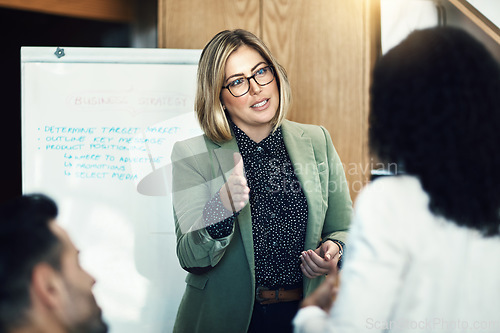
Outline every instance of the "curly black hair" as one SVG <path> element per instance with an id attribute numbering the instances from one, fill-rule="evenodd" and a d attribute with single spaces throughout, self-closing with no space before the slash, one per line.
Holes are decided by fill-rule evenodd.
<path id="1" fill-rule="evenodd" d="M 500 235 L 500 155 L 498 151 L 500 144 L 500 66 L 483 45 L 463 30 L 449 27 L 438 27 L 413 32 L 406 39 L 383 56 L 375 66 L 371 90 L 371 104 L 369 136 L 371 151 L 385 162 L 395 162 L 404 166 L 405 173 L 416 175 L 430 198 L 429 207 L 434 214 L 443 216 L 457 224 L 479 230 L 486 236 Z"/>

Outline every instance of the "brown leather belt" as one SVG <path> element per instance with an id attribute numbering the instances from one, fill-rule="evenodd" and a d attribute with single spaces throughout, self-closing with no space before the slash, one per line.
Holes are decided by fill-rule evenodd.
<path id="1" fill-rule="evenodd" d="M 303 288 L 301 288 L 286 290 L 282 288 L 275 290 L 271 290 L 266 287 L 258 286 L 256 290 L 256 301 L 263 305 L 268 304 L 272 304 L 281 302 L 285 302 L 301 300 L 303 293 Z"/>

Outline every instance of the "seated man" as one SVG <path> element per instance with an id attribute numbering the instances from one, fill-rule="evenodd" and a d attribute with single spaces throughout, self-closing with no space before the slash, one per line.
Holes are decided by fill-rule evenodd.
<path id="1" fill-rule="evenodd" d="M 94 278 L 80 267 L 78 259 L 78 251 L 65 231 L 56 224 L 57 206 L 52 200 L 41 194 L 23 196 L 0 206 L 0 332 L 12 333 L 17 332 L 46 332 L 50 333 L 67 332 L 107 333 L 107 325 L 102 321 L 101 311 L 96 302 L 91 289 L 95 282 Z"/>

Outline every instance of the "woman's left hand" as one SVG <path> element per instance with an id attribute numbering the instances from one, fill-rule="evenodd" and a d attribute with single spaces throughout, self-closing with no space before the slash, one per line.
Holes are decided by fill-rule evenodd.
<path id="1" fill-rule="evenodd" d="M 336 266 L 340 257 L 340 250 L 339 246 L 332 241 L 328 240 L 320 245 L 315 251 L 311 250 L 303 251 L 301 255 L 301 269 L 304 275 L 309 278 L 315 278 L 331 272 L 332 266 Z"/>

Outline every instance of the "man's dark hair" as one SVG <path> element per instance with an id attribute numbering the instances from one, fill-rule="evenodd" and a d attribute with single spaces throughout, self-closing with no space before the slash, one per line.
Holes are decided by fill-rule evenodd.
<path id="1" fill-rule="evenodd" d="M 371 105 L 369 137 L 372 151 L 386 162 L 395 162 L 402 165 L 406 172 L 418 177 L 424 190 L 429 194 L 431 212 L 448 218 L 459 225 L 479 230 L 485 235 L 498 235 L 500 222 L 500 192 L 498 188 L 500 181 L 500 155 L 498 151 L 500 140 L 500 66 L 483 45 L 463 30 L 449 27 L 441 27 L 412 32 L 405 40 L 382 57 L 375 67 L 371 92 Z"/>
<path id="2" fill-rule="evenodd" d="M 27 312 L 31 308 L 30 287 L 33 268 L 40 262 L 45 262 L 60 271 L 60 259 L 62 245 L 57 237 L 49 228 L 49 222 L 57 216 L 58 210 L 54 201 L 46 196 L 40 194 L 24 195 L 0 206 L 0 332 L 6 332 L 10 329 L 25 323 Z"/>

